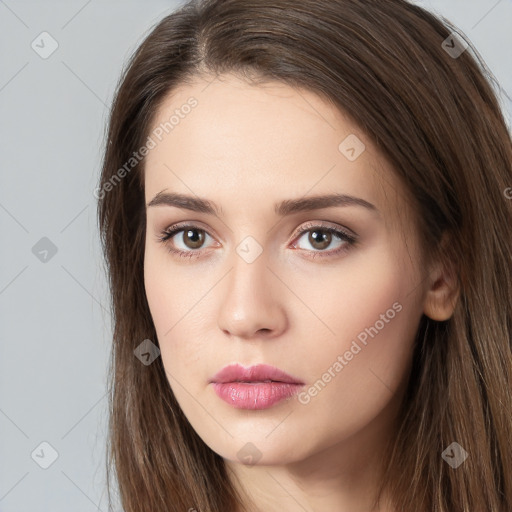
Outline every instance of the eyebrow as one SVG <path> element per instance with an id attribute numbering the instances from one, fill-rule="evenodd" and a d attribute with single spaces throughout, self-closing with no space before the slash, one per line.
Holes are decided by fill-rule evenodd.
<path id="1" fill-rule="evenodd" d="M 372 204 L 363 199 L 345 194 L 330 194 L 326 195 L 319 195 L 296 199 L 287 199 L 275 204 L 274 209 L 277 216 L 285 216 L 304 211 L 310 211 L 332 207 L 338 207 L 357 206 L 365 208 L 375 213 L 380 214 L 379 210 Z M 172 193 L 161 191 L 148 203 L 147 207 L 164 206 L 171 206 L 192 211 L 214 215 L 221 215 L 222 209 L 212 201 L 201 198 L 178 193 Z"/>

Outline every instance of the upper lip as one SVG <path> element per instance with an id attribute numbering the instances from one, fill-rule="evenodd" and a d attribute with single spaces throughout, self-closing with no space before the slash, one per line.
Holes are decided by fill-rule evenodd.
<path id="1" fill-rule="evenodd" d="M 246 368 L 239 364 L 233 364 L 225 367 L 215 375 L 210 382 L 222 383 L 233 382 L 259 382 L 270 381 L 297 384 L 302 384 L 304 383 L 281 370 L 275 367 L 263 364 L 260 364 Z"/>

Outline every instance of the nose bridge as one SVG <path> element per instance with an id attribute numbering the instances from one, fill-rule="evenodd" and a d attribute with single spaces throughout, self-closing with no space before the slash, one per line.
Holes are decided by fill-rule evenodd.
<path id="1" fill-rule="evenodd" d="M 219 327 L 235 336 L 250 337 L 259 330 L 264 329 L 273 331 L 280 328 L 284 322 L 284 312 L 275 293 L 271 293 L 272 284 L 270 280 L 275 280 L 275 275 L 266 267 L 269 263 L 267 255 L 262 246 L 252 237 L 246 237 L 236 248 L 232 255 L 231 264 L 231 270 L 226 277 L 225 291 L 221 300 L 219 315 Z"/>
<path id="2" fill-rule="evenodd" d="M 236 248 L 232 257 L 231 263 L 232 269 L 228 277 L 228 293 L 234 297 L 239 303 L 247 301 L 255 305 L 263 296 L 262 292 L 266 287 L 268 293 L 268 284 L 267 281 L 270 273 L 267 267 L 268 261 L 268 255 L 260 244 L 252 237 L 246 237 Z M 270 298 L 267 292 L 267 298 Z"/>
<path id="3" fill-rule="evenodd" d="M 264 247 L 265 242 L 264 238 L 265 234 L 260 232 L 251 234 L 248 228 L 249 222 L 243 222 L 241 227 L 236 231 L 233 232 L 233 245 L 230 244 L 230 253 L 228 257 L 229 263 L 231 270 L 227 277 L 230 282 L 230 288 L 235 291 L 240 288 L 245 288 L 247 285 L 256 286 L 251 282 L 264 280 L 266 274 L 270 272 L 267 267 L 269 263 L 269 249 Z"/>

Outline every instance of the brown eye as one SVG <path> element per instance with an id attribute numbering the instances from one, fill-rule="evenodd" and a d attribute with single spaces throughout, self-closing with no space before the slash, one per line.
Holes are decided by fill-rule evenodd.
<path id="1" fill-rule="evenodd" d="M 172 226 L 161 233 L 156 239 L 165 245 L 169 252 L 181 257 L 194 258 L 199 257 L 206 249 L 203 248 L 207 237 L 214 239 L 203 229 L 194 225 L 185 225 L 181 224 Z"/>
<path id="2" fill-rule="evenodd" d="M 182 237 L 183 237 L 183 242 L 188 248 L 193 249 L 199 249 L 204 242 L 205 236 L 205 232 L 202 230 L 194 228 L 195 229 L 184 229 Z"/>
<path id="3" fill-rule="evenodd" d="M 328 232 L 318 229 L 310 230 L 308 240 L 315 249 L 322 250 L 328 248 L 332 240 L 332 233 Z"/>
<path id="4" fill-rule="evenodd" d="M 303 250 L 305 256 L 310 258 L 327 257 L 345 254 L 357 241 L 357 235 L 352 232 L 350 232 L 330 226 L 317 225 L 309 223 L 298 233 L 298 237 L 293 245 L 294 248 Z"/>

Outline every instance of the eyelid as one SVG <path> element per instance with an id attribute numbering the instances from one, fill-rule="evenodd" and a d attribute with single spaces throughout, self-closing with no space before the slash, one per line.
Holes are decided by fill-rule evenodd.
<path id="1" fill-rule="evenodd" d="M 191 220 L 193 221 L 184 221 L 175 223 L 168 226 L 157 233 L 157 238 L 173 231 L 179 231 L 189 229 L 197 229 L 203 231 L 212 238 L 218 238 L 214 231 L 213 235 L 211 228 L 205 226 L 199 221 Z"/>
<path id="2" fill-rule="evenodd" d="M 322 221 L 309 221 L 302 225 L 293 232 L 293 238 L 315 228 L 329 229 L 333 229 L 341 232 L 349 238 L 353 239 L 354 241 L 357 240 L 358 236 L 355 232 L 343 226 L 327 221 Z"/>

